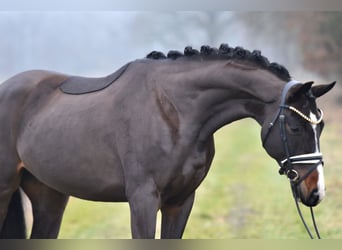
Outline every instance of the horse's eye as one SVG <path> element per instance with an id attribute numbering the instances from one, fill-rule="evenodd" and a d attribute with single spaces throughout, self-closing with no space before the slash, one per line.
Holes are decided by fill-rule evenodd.
<path id="1" fill-rule="evenodd" d="M 287 127 L 287 131 L 291 134 L 295 134 L 293 135 L 300 133 L 302 130 L 300 122 L 298 125 L 297 123 L 289 124 L 289 123 L 285 126 Z"/>
<path id="2" fill-rule="evenodd" d="M 300 132 L 300 128 L 298 127 L 289 128 L 291 129 L 291 132 L 295 133 L 299 133 Z"/>
<path id="3" fill-rule="evenodd" d="M 302 127 L 298 124 L 299 125 L 292 124 L 292 126 L 290 125 L 288 125 L 288 129 L 291 134 L 298 134 L 302 132 Z"/>

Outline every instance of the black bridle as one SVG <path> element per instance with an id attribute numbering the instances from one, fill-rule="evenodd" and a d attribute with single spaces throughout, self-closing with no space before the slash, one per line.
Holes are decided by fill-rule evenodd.
<path id="1" fill-rule="evenodd" d="M 271 131 L 277 121 L 279 120 L 280 128 L 280 133 L 283 146 L 286 158 L 278 163 L 280 164 L 279 174 L 283 175 L 285 174 L 289 178 L 293 195 L 298 213 L 306 230 L 312 240 L 314 238 L 311 233 L 304 219 L 298 204 L 298 187 L 302 181 L 306 179 L 320 164 L 323 164 L 322 154 L 318 152 L 306 154 L 291 156 L 291 155 L 288 143 L 288 138 L 285 126 L 286 120 L 285 110 L 292 110 L 307 121 L 312 122 L 305 115 L 296 109 L 290 106 L 286 105 L 286 97 L 289 91 L 293 86 L 297 85 L 301 85 L 302 83 L 295 81 L 289 81 L 284 87 L 282 93 L 281 100 L 278 111 L 269 126 L 265 136 L 262 143 L 265 145 Z M 298 172 L 292 167 L 297 164 L 312 165 L 308 170 L 303 176 L 299 176 Z M 321 238 L 317 228 L 313 211 L 313 207 L 310 207 L 311 215 L 315 231 L 318 239 Z M 321 117 L 317 123 L 321 121 L 323 117 L 323 113 L 319 110 Z"/>

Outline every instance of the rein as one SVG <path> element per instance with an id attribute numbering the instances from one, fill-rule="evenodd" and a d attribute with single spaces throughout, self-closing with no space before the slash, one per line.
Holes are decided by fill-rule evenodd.
<path id="1" fill-rule="evenodd" d="M 314 238 L 307 225 L 305 221 L 299 206 L 298 201 L 299 198 L 297 192 L 297 188 L 303 180 L 304 180 L 321 164 L 323 164 L 323 160 L 322 155 L 320 152 L 304 154 L 292 156 L 291 157 L 288 142 L 287 135 L 285 127 L 286 122 L 285 109 L 291 110 L 308 122 L 315 125 L 319 124 L 323 119 L 323 112 L 319 109 L 320 117 L 317 121 L 313 120 L 294 107 L 285 104 L 288 92 L 292 87 L 302 83 L 295 81 L 289 81 L 284 87 L 282 93 L 280 105 L 278 111 L 269 126 L 265 136 L 262 142 L 264 146 L 272 129 L 278 119 L 280 123 L 280 132 L 283 145 L 286 157 L 285 159 L 279 162 L 280 168 L 278 173 L 282 175 L 286 174 L 290 181 L 292 193 L 296 204 L 297 211 L 306 230 L 310 238 L 314 240 Z M 296 164 L 313 164 L 309 169 L 304 175 L 300 177 L 297 171 L 292 166 Z M 318 239 L 321 239 L 316 223 L 314 214 L 312 206 L 310 207 L 311 216 L 314 228 Z"/>

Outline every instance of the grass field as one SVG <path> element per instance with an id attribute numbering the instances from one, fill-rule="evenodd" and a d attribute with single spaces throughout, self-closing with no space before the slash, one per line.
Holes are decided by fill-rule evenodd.
<path id="1" fill-rule="evenodd" d="M 261 146 L 260 137 L 260 127 L 254 121 L 247 119 L 232 124 L 221 129 L 215 134 L 216 154 L 209 174 L 198 189 L 193 209 L 184 234 L 184 238 L 213 238 L 217 239 L 228 238 L 255 238 L 278 239 L 299 238 L 304 239 L 308 238 L 297 214 L 287 178 L 277 174 L 278 168 L 276 162 L 269 157 Z M 130 221 L 128 203 L 111 203 L 89 202 L 72 198 L 66 210 L 59 238 L 130 238 Z M 327 193 L 325 200 L 315 209 L 317 223 L 323 238 L 342 238 L 342 167 L 342 160 L 340 156 L 342 145 L 341 139 L 342 129 L 338 122 L 333 122 L 328 123 L 321 139 L 321 146 L 325 159 L 325 174 Z M 311 226 L 310 216 L 307 208 L 303 207 L 305 217 Z M 160 232 L 158 227 L 156 235 L 158 237 Z"/>

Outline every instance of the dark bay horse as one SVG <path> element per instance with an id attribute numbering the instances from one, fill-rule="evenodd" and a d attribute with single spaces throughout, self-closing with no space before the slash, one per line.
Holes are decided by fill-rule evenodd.
<path id="1" fill-rule="evenodd" d="M 145 58 L 130 63 L 114 77 L 113 83 L 98 87 L 111 77 L 95 79 L 75 78 L 63 74 L 39 70 L 30 71 L 19 74 L 0 84 L 0 221 L 1 237 L 16 238 L 25 237 L 19 188 L 26 193 L 32 204 L 34 218 L 31 238 L 52 238 L 57 237 L 64 210 L 69 196 L 95 201 L 128 202 L 130 207 L 132 238 L 151 238 L 155 237 L 156 216 L 159 209 L 162 213 L 161 238 L 181 238 L 194 201 L 195 191 L 208 172 L 214 155 L 213 133 L 223 126 L 239 119 L 252 117 L 261 125 L 261 136 L 265 150 L 280 164 L 282 173 L 288 176 L 292 182 L 296 182 L 295 191 L 306 206 L 316 206 L 324 198 L 324 185 L 323 168 L 319 146 L 319 137 L 323 128 L 323 113 L 317 108 L 315 99 L 330 90 L 335 84 L 312 86 L 313 82 L 303 83 L 293 81 L 285 67 L 275 63 L 271 63 L 258 51 L 251 52 L 240 47 L 232 48 L 224 44 L 217 49 L 203 45 L 199 51 L 186 46 L 184 53 L 170 51 L 167 56 L 160 52 L 152 52 Z M 75 87 L 75 94 L 65 93 L 62 88 L 68 82 Z M 76 92 L 90 83 L 96 87 L 90 91 Z"/>

